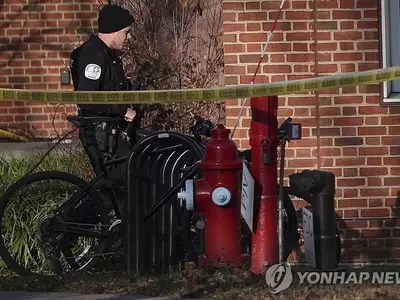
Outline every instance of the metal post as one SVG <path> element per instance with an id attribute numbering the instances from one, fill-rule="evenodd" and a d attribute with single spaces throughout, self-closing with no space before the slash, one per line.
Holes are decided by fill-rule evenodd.
<path id="1" fill-rule="evenodd" d="M 338 262 L 336 258 L 337 254 L 336 235 L 335 210 L 334 204 L 335 186 L 335 176 L 332 172 L 318 171 L 314 171 L 316 176 L 323 178 L 322 182 L 324 183 L 323 188 L 317 196 L 312 206 L 313 214 L 316 260 L 316 266 L 318 269 L 325 270 L 333 269 L 338 266 Z"/>
<path id="2" fill-rule="evenodd" d="M 251 124 L 250 143 L 252 150 L 252 172 L 255 182 L 254 206 L 255 208 L 255 228 L 252 237 L 252 272 L 258 274 L 264 273 L 267 266 L 276 263 L 278 259 L 277 213 L 277 143 L 278 145 L 277 131 L 278 125 L 277 120 L 278 96 L 269 96 L 267 97 L 255 97 L 251 99 L 252 120 Z"/>
<path id="3" fill-rule="evenodd" d="M 284 141 L 281 141 L 281 147 L 280 168 L 279 184 L 278 211 L 278 221 L 279 243 L 278 241 L 279 249 L 279 263 L 283 263 L 284 257 L 284 252 L 283 245 L 284 241 L 283 230 L 284 232 L 283 223 L 283 217 L 284 217 L 283 213 L 284 209 L 283 198 L 283 189 L 284 181 L 283 183 L 284 177 L 284 171 L 283 173 L 285 162 L 285 154 L 286 140 L 282 140 Z"/>
<path id="4" fill-rule="evenodd" d="M 326 270 L 331 270 L 337 268 L 340 258 L 337 257 L 338 248 L 336 237 L 335 209 L 334 204 L 335 186 L 335 175 L 331 172 L 315 170 L 304 170 L 300 173 L 296 173 L 289 176 L 291 188 L 300 193 L 308 193 L 316 196 L 313 196 L 312 206 L 313 224 L 315 248 L 315 257 L 317 269 Z"/>

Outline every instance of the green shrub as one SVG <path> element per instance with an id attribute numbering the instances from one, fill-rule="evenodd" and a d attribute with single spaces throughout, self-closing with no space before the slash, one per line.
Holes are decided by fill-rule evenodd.
<path id="1" fill-rule="evenodd" d="M 70 192 L 66 183 L 62 185 L 57 180 L 57 183 L 51 182 L 41 183 L 34 186 L 34 191 L 32 186 L 24 190 L 24 194 L 15 195 L 7 207 L 3 216 L 2 225 L 5 229 L 3 233 L 4 240 L 13 257 L 18 257 L 20 261 L 27 265 L 32 265 L 36 264 L 36 268 L 43 268 L 44 264 L 43 254 L 32 260 L 33 247 L 36 243 L 35 238 L 38 231 L 38 227 L 41 218 L 53 209 L 59 206 L 60 202 L 67 198 L 66 194 Z M 57 151 L 53 151 L 43 159 L 43 152 L 34 153 L 32 156 L 18 158 L 9 156 L 0 158 L 0 194 L 3 195 L 8 188 L 18 180 L 28 173 L 32 167 L 40 163 L 32 172 L 49 171 L 53 170 L 67 172 L 88 180 L 92 177 L 92 171 L 89 161 L 80 145 L 73 144 L 68 147 L 62 146 Z M 0 272 L 5 272 L 5 266 L 0 258 Z"/>

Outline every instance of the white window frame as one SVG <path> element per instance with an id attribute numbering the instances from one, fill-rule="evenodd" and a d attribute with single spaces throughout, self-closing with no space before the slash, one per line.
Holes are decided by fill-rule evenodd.
<path id="1" fill-rule="evenodd" d="M 400 66 L 400 0 L 381 0 L 381 5 L 380 9 L 381 13 L 380 19 L 381 17 L 380 27 L 382 40 L 381 42 L 382 64 L 382 68 L 386 68 L 394 66 Z M 400 104 L 400 80 L 382 82 L 383 97 L 382 102 L 384 104 Z"/>

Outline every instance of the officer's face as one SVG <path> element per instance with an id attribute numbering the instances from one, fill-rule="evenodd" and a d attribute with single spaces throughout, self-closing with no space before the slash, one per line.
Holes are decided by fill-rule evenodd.
<path id="1" fill-rule="evenodd" d="M 119 31 L 114 33 L 114 38 L 113 40 L 114 48 L 120 50 L 122 49 L 127 39 L 131 38 L 130 31 L 131 33 L 131 26 L 129 26 Z"/>

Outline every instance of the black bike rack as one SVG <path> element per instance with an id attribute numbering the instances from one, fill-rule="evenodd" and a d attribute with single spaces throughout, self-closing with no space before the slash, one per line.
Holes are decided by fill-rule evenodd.
<path id="1" fill-rule="evenodd" d="M 193 138 L 176 132 L 156 132 L 138 141 L 133 148 L 126 167 L 126 213 L 124 217 L 125 231 L 125 250 L 127 273 L 136 275 L 146 272 L 167 273 L 172 265 L 176 264 L 178 259 L 177 254 L 181 251 L 177 248 L 181 241 L 181 234 L 177 231 L 187 224 L 181 224 L 182 214 L 189 213 L 180 205 L 177 194 L 183 186 L 186 179 L 192 179 L 197 173 L 194 163 L 204 157 L 204 146 Z"/>

